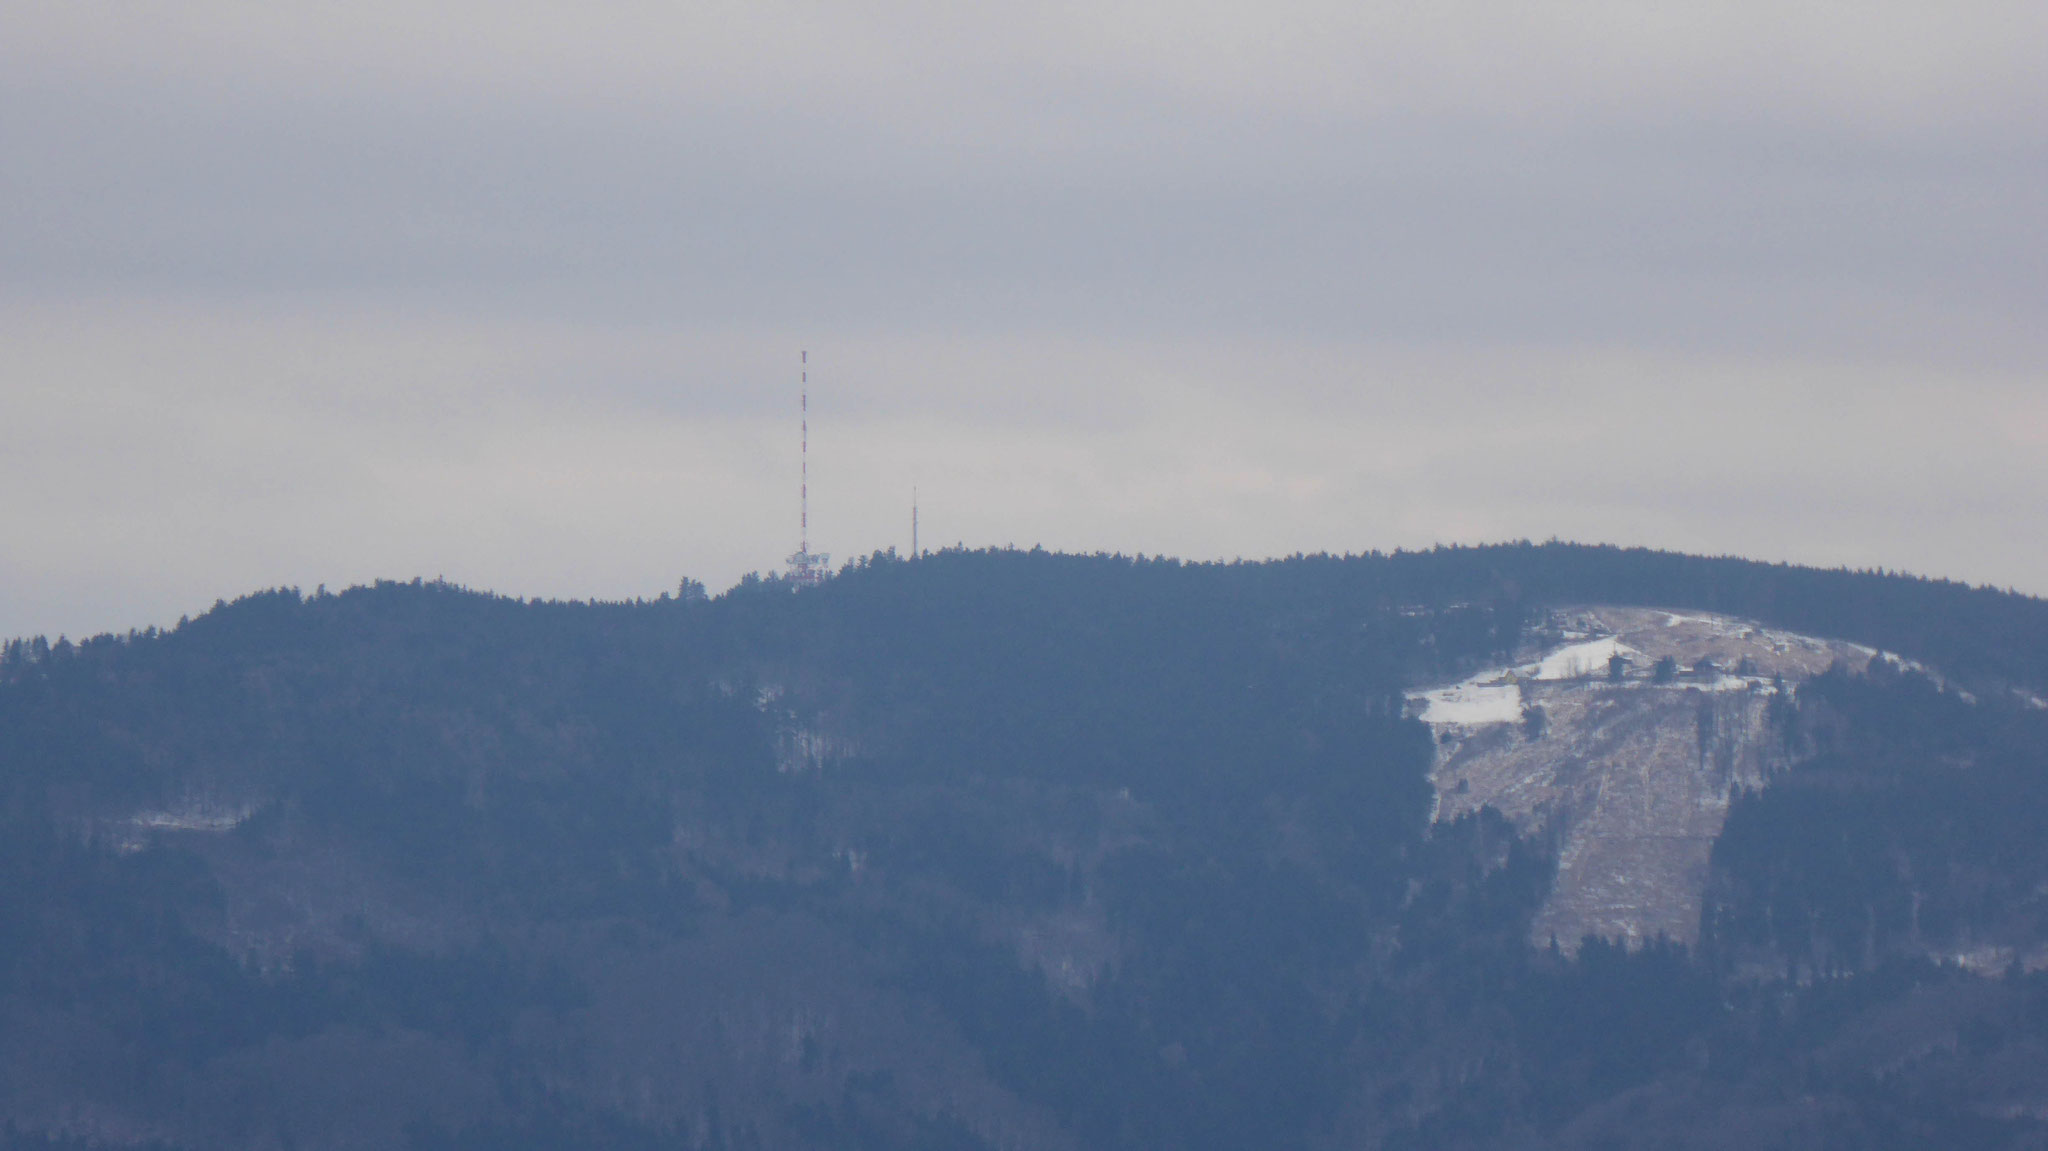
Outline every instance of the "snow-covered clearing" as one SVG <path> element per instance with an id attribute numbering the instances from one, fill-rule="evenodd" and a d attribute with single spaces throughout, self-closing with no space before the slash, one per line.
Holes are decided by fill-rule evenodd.
<path id="1" fill-rule="evenodd" d="M 1591 605 L 1552 610 L 1539 632 L 1557 644 L 1451 684 L 1413 693 L 1416 714 L 1434 730 L 1436 819 L 1451 819 L 1490 806 L 1525 830 L 1559 837 L 1558 874 L 1531 931 L 1539 947 L 1552 934 L 1568 943 L 1588 933 L 1640 941 L 1662 933 L 1684 942 L 1696 938 L 1709 857 L 1734 793 L 1766 784 L 1785 756 L 1769 725 L 1766 699 L 1840 663 L 1860 668 L 1879 653 L 1838 641 L 1767 628 L 1755 620 L 1655 608 Z M 1542 722 L 1520 727 L 1526 707 L 1542 708 Z M 1609 660 L 1618 655 L 1629 661 L 1610 677 Z"/>

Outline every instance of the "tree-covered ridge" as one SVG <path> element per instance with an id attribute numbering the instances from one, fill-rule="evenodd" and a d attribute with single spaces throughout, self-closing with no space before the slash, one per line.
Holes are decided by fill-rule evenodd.
<path id="1" fill-rule="evenodd" d="M 2048 937 L 2048 724 L 2048 710 L 2002 702 L 1985 704 L 1879 659 L 1858 675 L 1839 668 L 1800 687 L 1797 707 L 1781 715 L 1781 737 L 1804 753 L 1801 762 L 1771 787 L 1737 802 L 1715 853 L 1719 908 L 1710 908 L 1705 921 L 1728 961 L 1785 965 L 1793 971 L 1855 972 L 1899 955 L 1949 954 L 1985 967 L 2041 960 Z"/>
<path id="2" fill-rule="evenodd" d="M 1493 650 L 1513 636 L 1487 604 L 1410 616 L 1313 603 L 1167 565 L 1023 555 L 867 564 L 811 595 L 760 582 L 720 598 L 631 605 L 522 604 L 433 585 L 382 585 L 331 596 L 273 592 L 222 607 L 169 633 L 12 659 L 0 706 L 9 811 L 44 832 L 15 873 L 106 874 L 104 887 L 15 905 L 20 939 L 108 939 L 109 949 L 22 950 L 19 1007 L 67 1003 L 67 1026 L 180 1052 L 181 1059 L 70 1082 L 119 1084 L 97 1107 L 156 1115 L 166 1137 L 221 1138 L 208 1115 L 165 1114 L 167 1099 L 228 1078 L 254 1051 L 316 1049 L 330 1078 L 366 1059 L 446 1059 L 414 1133 L 639 1127 L 801 1145 L 874 1129 L 885 1143 L 925 1122 L 902 1092 L 995 1093 L 971 1115 L 985 1135 L 1007 1123 L 1149 1140 L 1248 1130 L 1256 1114 L 1198 1086 L 1225 1067 L 1304 1070 L 1329 1048 L 1302 1029 L 1325 1014 L 1303 981 L 1367 947 L 1402 891 L 1390 870 L 1427 820 L 1426 738 L 1399 715 L 1403 665 Z M 635 963 L 695 972 L 719 948 L 750 966 L 785 936 L 838 959 L 827 970 L 799 964 L 791 980 L 845 981 L 791 1009 L 832 1015 L 848 995 L 894 1003 L 839 1046 L 813 1035 L 767 1104 L 711 1104 L 764 1086 L 760 1071 L 714 1064 L 638 1111 L 608 1099 L 609 1083 L 646 1067 L 647 1047 L 614 1050 Z M 1149 1079 L 1154 1103 L 1128 1108 L 1115 1080 L 1044 1077 L 1079 1056 L 1059 1036 L 1182 1056 Z M 137 832 L 133 816 L 198 803 L 253 812 L 230 833 Z M 506 972 L 485 1010 L 428 1010 L 464 965 Z M 922 1064 L 923 1048 L 949 1041 L 987 1061 L 980 1088 Z M 654 1008 L 709 1047 L 729 1021 L 695 1019 L 693 997 L 671 988 Z M 1215 927 L 1158 919 L 1166 891 L 1214 909 Z M 1107 967 L 1130 935 L 1157 935 L 1162 964 Z M 1024 944 L 1043 920 L 1088 937 L 1056 956 Z M 144 895 L 143 876 L 165 867 L 186 878 L 172 899 Z M 534 1048 L 516 1023 L 529 1015 L 566 1034 Z M 612 1071 L 567 1072 L 547 1052 L 563 1047 Z M 310 906 L 281 925 L 262 921 L 272 897 Z M 1094 1004 L 1080 1032 L 1063 1031 L 1070 993 Z M 1215 947 L 1249 930 L 1275 944 L 1250 953 Z M 348 913 L 318 907 L 322 887 L 345 889 Z M 828 747 L 821 761 L 790 755 L 798 736 Z M 146 972 L 212 970 L 199 987 Z M 1040 968 L 1081 964 L 1055 992 Z M 249 1034 L 236 1019 L 278 1019 L 279 1030 Z M 729 992 L 772 1001 L 783 989 L 762 984 Z M 1284 1107 L 1277 1118 L 1298 1129 L 1315 1112 Z M 532 1079 L 567 1076 L 570 1087 L 533 1093 Z M 747 983 L 729 962 L 698 974 Z M 1228 1021 L 1207 1011 L 1253 992 Z M 305 868 L 311 894 L 275 873 Z M 1009 1010 L 982 1031 L 991 996 Z M 1231 974 L 1270 973 L 1264 990 Z M 140 915 L 150 933 L 115 930 Z"/>
<path id="3" fill-rule="evenodd" d="M 1822 569 L 1728 557 L 1703 557 L 1647 549 L 1550 542 L 1397 553 L 1384 559 L 1403 589 L 1435 588 L 1434 594 L 1482 594 L 1489 586 L 1530 603 L 1599 603 L 1704 610 L 1753 619 L 1775 627 L 1860 643 L 1923 661 L 1964 682 L 1992 689 L 2019 686 L 2039 691 L 2048 683 L 2048 601 L 1995 588 L 1875 571 Z"/>
<path id="4" fill-rule="evenodd" d="M 1640 1134 L 1782 1130 L 1804 1121 L 1789 1075 L 1845 1138 L 1907 1127 L 2012 1142 L 2035 1130 L 2004 1107 L 2039 1041 L 2034 977 L 1989 982 L 1908 959 L 1908 947 L 1797 953 L 1803 985 L 1737 977 L 1793 938 L 1776 927 L 1808 861 L 1775 811 L 1813 787 L 1749 798 L 1721 856 L 1724 923 L 1706 954 L 1587 946 L 1573 962 L 1526 945 L 1551 853 L 1490 813 L 1431 827 L 1428 730 L 1403 715 L 1402 690 L 1510 653 L 1540 605 L 1602 600 L 1736 611 L 1968 668 L 1973 686 L 2024 683 L 2048 604 L 1949 584 L 1561 544 L 1229 565 L 1008 551 L 870 557 L 816 590 L 751 579 L 723 595 L 613 604 L 523 602 L 424 583 L 246 597 L 164 632 L 0 652 L 0 1011 L 0 1112 L 18 1142 L 272 1147 L 1522 1146 L 1613 1139 L 1619 1100 L 1668 1116 Z M 2031 829 L 2030 721 L 2004 694 L 1977 706 L 1919 680 L 1841 673 L 1807 686 L 1781 726 L 1817 758 L 1804 771 L 1914 780 L 1960 754 L 2005 764 L 1947 809 L 1905 784 L 1854 810 L 1875 842 L 1959 883 L 1916 896 L 1953 930 L 2031 932 L 2032 847 L 2015 843 L 1965 857 L 1939 834 L 2003 802 L 2009 838 Z M 1863 1063 L 1840 1050 L 1861 1026 L 1904 1035 L 1887 1011 L 1975 1036 L 1950 1065 L 1915 1055 Z M 1897 903 L 1890 888 L 1799 911 L 1825 941 L 1859 908 Z"/>

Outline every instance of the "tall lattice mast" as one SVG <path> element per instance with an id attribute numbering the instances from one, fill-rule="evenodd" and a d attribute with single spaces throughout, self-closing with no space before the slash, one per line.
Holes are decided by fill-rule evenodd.
<path id="1" fill-rule="evenodd" d="M 800 545 L 797 552 L 788 557 L 788 579 L 799 586 L 813 586 L 824 581 L 829 574 L 829 555 L 809 552 L 808 543 L 808 354 L 806 350 L 801 353 L 800 462 Z"/>
<path id="2" fill-rule="evenodd" d="M 807 456 L 808 426 L 807 349 L 801 353 L 802 368 L 800 372 L 801 391 L 800 412 L 800 553 L 808 554 L 808 479 Z"/>

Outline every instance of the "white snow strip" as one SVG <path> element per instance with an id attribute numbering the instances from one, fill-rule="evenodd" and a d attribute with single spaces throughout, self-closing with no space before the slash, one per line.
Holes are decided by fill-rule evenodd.
<path id="1" fill-rule="evenodd" d="M 128 822 L 135 827 L 150 830 L 174 830 L 220 832 L 231 830 L 245 821 L 255 812 L 251 804 L 237 807 L 196 806 L 173 810 L 143 811 L 130 818 Z"/>
<path id="2" fill-rule="evenodd" d="M 1610 660 L 1616 655 L 1638 658 L 1642 653 L 1612 636 L 1565 647 L 1547 656 L 1530 670 L 1533 677 L 1542 680 L 1566 680 L 1605 674 Z"/>
<path id="3" fill-rule="evenodd" d="M 1420 697 L 1427 702 L 1420 718 L 1433 726 L 1452 724 L 1471 727 L 1520 721 L 1522 708 L 1520 689 L 1512 683 L 1480 683 L 1470 680 L 1425 693 Z"/>
<path id="4" fill-rule="evenodd" d="M 1515 669 L 1497 668 L 1486 670 L 1458 684 L 1438 688 L 1412 696 L 1425 704 L 1419 718 L 1432 725 L 1473 727 L 1520 721 L 1523 706 L 1521 691 L 1510 675 L 1526 680 L 1560 681 L 1605 674 L 1610 659 L 1617 654 L 1639 658 L 1642 653 L 1611 636 L 1563 647 L 1538 662 Z"/>

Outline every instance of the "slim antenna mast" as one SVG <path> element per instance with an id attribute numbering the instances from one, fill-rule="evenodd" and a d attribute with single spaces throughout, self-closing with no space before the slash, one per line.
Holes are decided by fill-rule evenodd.
<path id="1" fill-rule="evenodd" d="M 912 543 L 911 558 L 915 559 L 919 556 L 918 543 L 918 512 L 917 489 L 914 484 L 913 489 Z"/>
<path id="2" fill-rule="evenodd" d="M 800 511 L 800 553 L 808 554 L 807 531 L 808 527 L 807 464 L 807 419 L 808 405 L 807 382 L 807 349 L 801 353 L 802 372 L 801 425 L 800 458 L 801 462 Z"/>
<path id="3" fill-rule="evenodd" d="M 801 352 L 802 371 L 800 465 L 800 543 L 798 551 L 788 557 L 788 579 L 798 587 L 814 586 L 825 581 L 829 572 L 829 556 L 808 551 L 808 350 Z"/>

